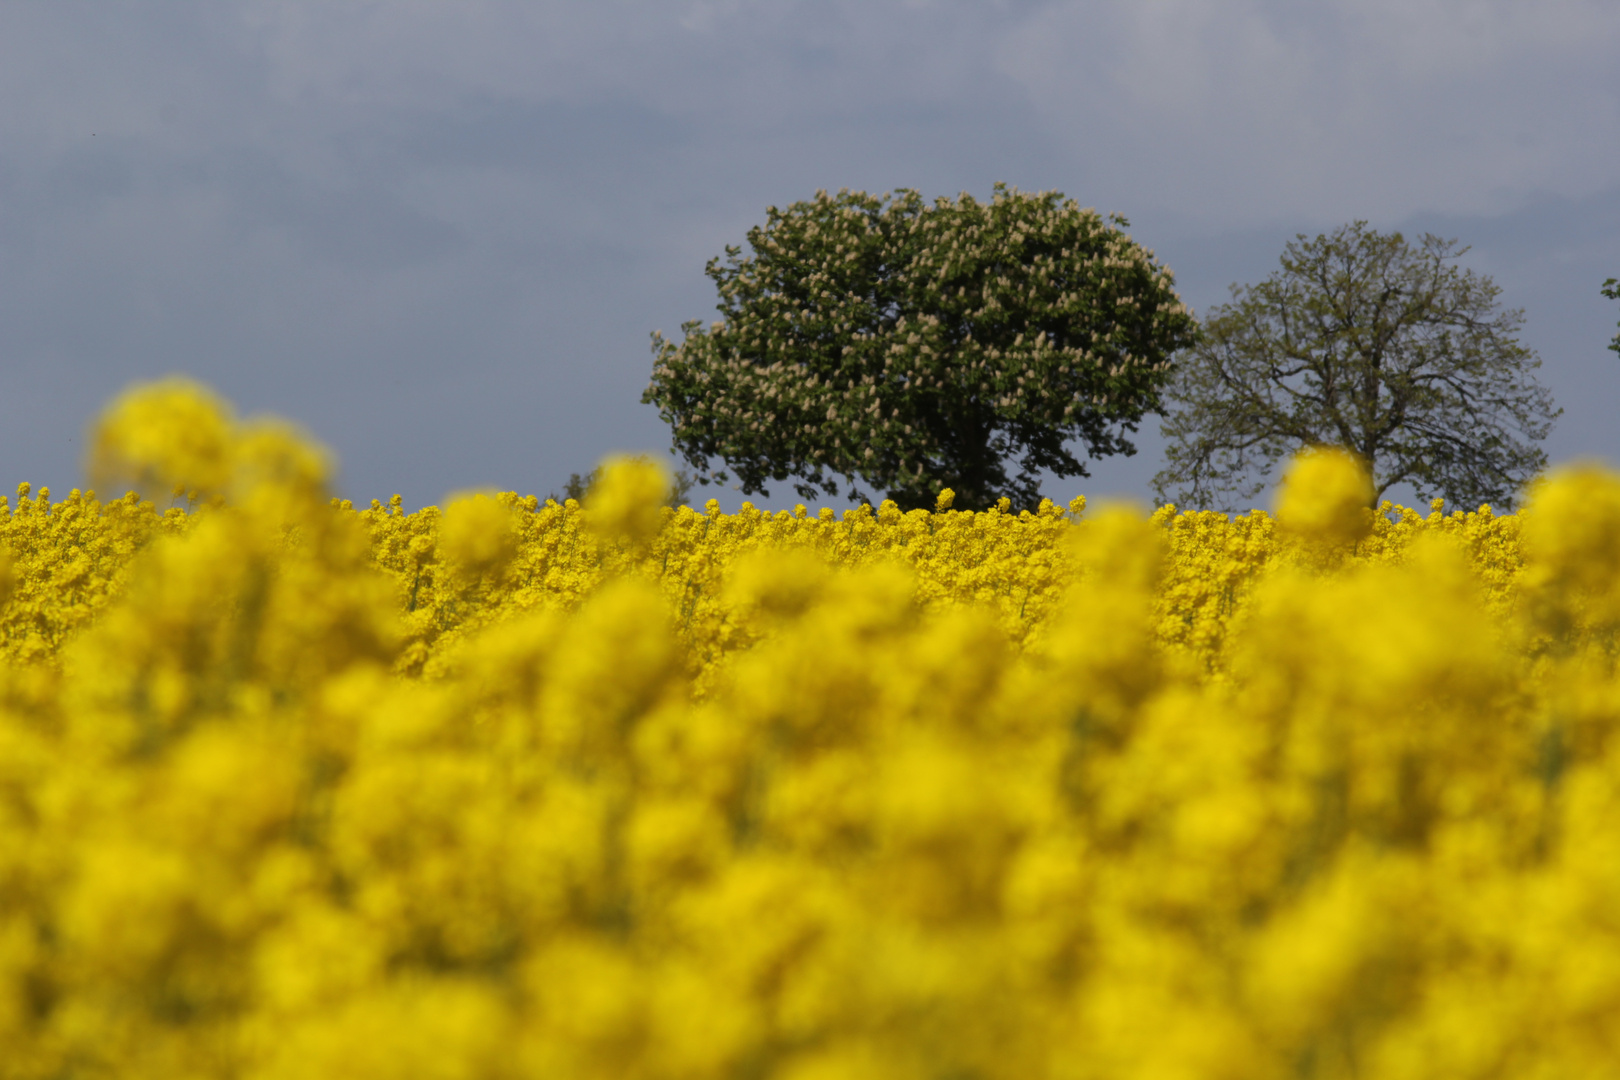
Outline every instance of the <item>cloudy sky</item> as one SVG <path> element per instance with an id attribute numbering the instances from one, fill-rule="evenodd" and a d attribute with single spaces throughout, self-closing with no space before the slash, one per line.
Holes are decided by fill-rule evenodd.
<path id="1" fill-rule="evenodd" d="M 0 481 L 79 485 L 84 424 L 128 383 L 179 371 L 209 382 L 246 413 L 277 413 L 302 423 L 338 454 L 343 494 L 360 499 L 400 492 L 413 507 L 474 486 L 547 494 L 612 450 L 666 450 L 669 432 L 639 398 L 650 374 L 649 332 L 712 316 L 716 296 L 702 266 L 777 206 L 839 188 L 987 197 L 997 179 L 1129 216 L 1133 234 L 1175 270 L 1181 295 L 1199 312 L 1273 271 L 1286 241 L 1362 218 L 1381 229 L 1439 233 L 1473 245 L 1463 264 L 1491 276 L 1528 319 L 1522 338 L 1544 359 L 1540 377 L 1566 411 L 1546 446 L 1554 459 L 1620 459 L 1620 357 L 1606 350 L 1620 311 L 1598 288 L 1620 268 L 1620 11 L 1614 0 L 622 0 L 84 1 L 7 0 L 0 20 Z M 1091 478 L 1054 481 L 1047 495 L 1147 495 L 1162 449 L 1150 417 L 1136 457 L 1095 462 Z M 786 485 L 761 504 L 791 505 Z"/>

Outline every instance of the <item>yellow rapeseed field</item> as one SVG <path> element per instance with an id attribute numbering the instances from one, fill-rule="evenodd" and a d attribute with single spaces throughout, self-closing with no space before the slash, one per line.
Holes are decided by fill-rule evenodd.
<path id="1" fill-rule="evenodd" d="M 0 1078 L 980 1080 L 1588 1078 L 1620 1074 L 1620 687 L 1620 477 L 1586 468 L 1550 476 L 1521 515 L 1367 508 L 1367 481 L 1350 458 L 1319 450 L 1293 463 L 1276 517 L 1045 504 L 1035 513 L 900 512 L 891 504 L 847 512 L 663 510 L 664 476 L 645 463 L 612 463 L 586 506 L 478 492 L 414 513 L 331 500 L 325 452 L 285 424 L 241 421 L 200 386 L 172 381 L 129 391 L 96 424 L 89 468 L 103 491 L 133 485 L 157 502 L 21 489 L 0 513 Z"/>

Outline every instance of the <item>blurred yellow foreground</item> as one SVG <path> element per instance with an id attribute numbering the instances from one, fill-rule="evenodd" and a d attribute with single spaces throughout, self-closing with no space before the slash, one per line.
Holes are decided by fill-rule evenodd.
<path id="1" fill-rule="evenodd" d="M 663 475 L 632 460 L 612 465 L 586 507 L 478 493 L 417 513 L 331 501 L 326 454 L 284 424 L 239 422 L 201 387 L 173 381 L 130 391 L 97 424 L 90 464 L 97 483 L 183 496 L 189 510 L 21 490 L 0 531 L 0 1078 L 710 1078 L 812 1080 L 1595 1077 L 1620 1073 L 1620 701 L 1614 658 L 1620 615 L 1620 478 L 1590 469 L 1551 477 L 1521 516 L 1367 509 L 1371 491 L 1354 460 L 1325 450 L 1296 461 L 1277 517 L 1043 507 L 1036 514 L 872 511 L 665 511 Z"/>

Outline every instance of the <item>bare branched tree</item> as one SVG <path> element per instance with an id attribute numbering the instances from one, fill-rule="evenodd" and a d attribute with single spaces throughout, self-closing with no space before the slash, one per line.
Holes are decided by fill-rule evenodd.
<path id="1" fill-rule="evenodd" d="M 1284 250 L 1282 269 L 1257 286 L 1232 286 L 1233 302 L 1211 309 L 1198 343 L 1180 355 L 1166 398 L 1167 467 L 1154 478 L 1157 494 L 1183 505 L 1229 510 L 1260 495 L 1275 464 L 1306 445 L 1337 445 L 1360 455 L 1372 470 L 1378 499 L 1395 484 L 1410 483 L 1421 499 L 1438 495 L 1461 505 L 1510 508 L 1521 486 L 1546 466 L 1546 454 L 1532 444 L 1545 438 L 1558 414 L 1548 392 L 1533 381 L 1539 358 L 1515 339 L 1524 313 L 1497 309 L 1498 288 L 1488 278 L 1454 264 L 1468 249 L 1429 234 L 1410 245 L 1400 233 L 1381 234 L 1358 221 L 1310 241 L 1302 234 Z"/>

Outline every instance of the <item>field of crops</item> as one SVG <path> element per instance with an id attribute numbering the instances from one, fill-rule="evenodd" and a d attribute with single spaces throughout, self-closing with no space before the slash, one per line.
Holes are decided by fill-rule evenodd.
<path id="1" fill-rule="evenodd" d="M 926 511 L 664 510 L 665 476 L 633 461 L 610 466 L 585 508 L 499 493 L 420 510 L 332 501 L 323 452 L 286 426 L 238 421 L 202 389 L 173 382 L 131 391 L 100 418 L 89 463 L 103 489 L 162 493 L 157 503 L 22 489 L 0 509 L 0 1077 L 872 1080 L 1595 1077 L 1620 1071 L 1620 687 L 1620 478 L 1592 468 L 1555 473 L 1521 514 L 1366 509 L 1367 481 L 1348 458 L 1321 451 L 1293 463 L 1276 517 L 1044 505 L 1035 513 Z"/>

